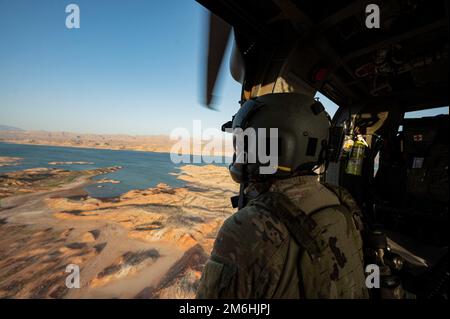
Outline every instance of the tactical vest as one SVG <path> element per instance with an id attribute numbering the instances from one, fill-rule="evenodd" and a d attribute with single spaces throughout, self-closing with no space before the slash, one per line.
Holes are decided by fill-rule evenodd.
<path id="1" fill-rule="evenodd" d="M 349 194 L 340 188 L 329 185 L 324 185 L 312 196 L 293 202 L 285 194 L 270 191 L 262 194 L 247 204 L 265 210 L 276 216 L 287 228 L 298 249 L 291 249 L 286 256 L 287 264 L 296 263 L 298 272 L 300 297 L 309 299 L 326 298 L 368 298 L 368 291 L 365 285 L 364 266 L 361 233 L 363 225 L 361 221 L 360 211 Z M 289 282 L 290 278 L 280 278 L 280 281 Z"/>

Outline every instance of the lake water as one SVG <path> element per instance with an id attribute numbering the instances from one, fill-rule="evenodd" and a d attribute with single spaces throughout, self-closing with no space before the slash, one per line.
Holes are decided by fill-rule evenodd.
<path id="1" fill-rule="evenodd" d="M 34 145 L 24 145 L 5 143 L 0 143 L 0 156 L 17 157 L 24 158 L 17 165 L 0 167 L 0 173 L 39 167 L 47 167 L 60 168 L 70 170 L 82 170 L 116 166 L 120 166 L 123 168 L 115 172 L 95 177 L 94 179 L 113 179 L 121 182 L 118 184 L 106 183 L 89 185 L 85 190 L 93 197 L 101 198 L 118 196 L 132 189 L 144 189 L 155 186 L 159 183 L 165 183 L 174 187 L 184 186 L 184 182 L 177 179 L 172 173 L 179 173 L 179 169 L 183 164 L 174 164 L 170 158 L 170 154 L 166 153 L 159 153 L 121 150 L 107 150 L 65 147 Z M 93 164 L 50 165 L 50 162 L 88 162 Z"/>

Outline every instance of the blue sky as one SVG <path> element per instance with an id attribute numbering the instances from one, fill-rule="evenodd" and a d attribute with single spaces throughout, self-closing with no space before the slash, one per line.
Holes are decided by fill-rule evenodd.
<path id="1" fill-rule="evenodd" d="M 87 133 L 167 134 L 175 127 L 191 128 L 193 119 L 200 119 L 205 127 L 219 127 L 233 115 L 238 107 L 240 87 L 229 75 L 227 59 L 220 85 L 219 111 L 211 111 L 201 107 L 203 51 L 206 23 L 206 10 L 193 0 L 154 1 L 142 0 L 78 0 L 74 1 L 52 0 L 0 0 L 0 124 L 16 126 L 30 130 L 67 131 Z M 65 28 L 66 13 L 64 8 L 70 3 L 78 3 L 81 13 L 81 29 L 70 29 Z M 336 107 L 326 99 L 321 99 L 332 114 Z"/>

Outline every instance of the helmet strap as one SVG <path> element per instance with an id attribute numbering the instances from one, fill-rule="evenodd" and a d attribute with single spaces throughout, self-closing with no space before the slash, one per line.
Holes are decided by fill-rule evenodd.
<path id="1" fill-rule="evenodd" d="M 246 204 L 246 199 L 245 192 L 244 192 L 247 186 L 247 183 L 241 182 L 243 183 L 240 183 L 239 197 L 238 202 L 238 209 L 242 209 Z"/>
<path id="2" fill-rule="evenodd" d="M 247 187 L 247 183 L 241 182 L 240 184 L 239 195 L 235 196 L 233 196 L 230 198 L 233 209 L 234 208 L 242 209 L 246 205 L 247 201 L 246 195 L 245 194 L 245 190 Z"/>

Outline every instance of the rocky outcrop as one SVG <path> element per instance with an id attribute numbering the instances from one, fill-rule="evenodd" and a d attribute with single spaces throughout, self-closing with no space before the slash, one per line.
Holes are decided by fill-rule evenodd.
<path id="1" fill-rule="evenodd" d="M 5 166 L 13 166 L 18 164 L 18 162 L 22 160 L 22 158 L 14 157 L 10 157 L 0 156 L 0 167 Z"/>
<path id="2" fill-rule="evenodd" d="M 116 167 L 100 168 L 91 170 L 77 171 L 71 171 L 62 169 L 48 168 L 36 168 L 13 172 L 3 173 L 0 174 L 0 198 L 9 196 L 48 190 L 54 189 L 54 188 L 71 182 L 78 178 L 83 177 L 87 178 L 98 175 L 110 173 L 119 170 L 121 166 L 114 166 Z"/>
<path id="3" fill-rule="evenodd" d="M 195 297 L 196 292 L 203 268 L 209 256 L 205 251 L 201 245 L 197 244 L 186 251 L 183 255 L 168 271 L 156 287 L 147 287 L 134 297 L 139 299 L 160 298 L 167 299 L 170 298 L 187 298 L 191 299 Z"/>

